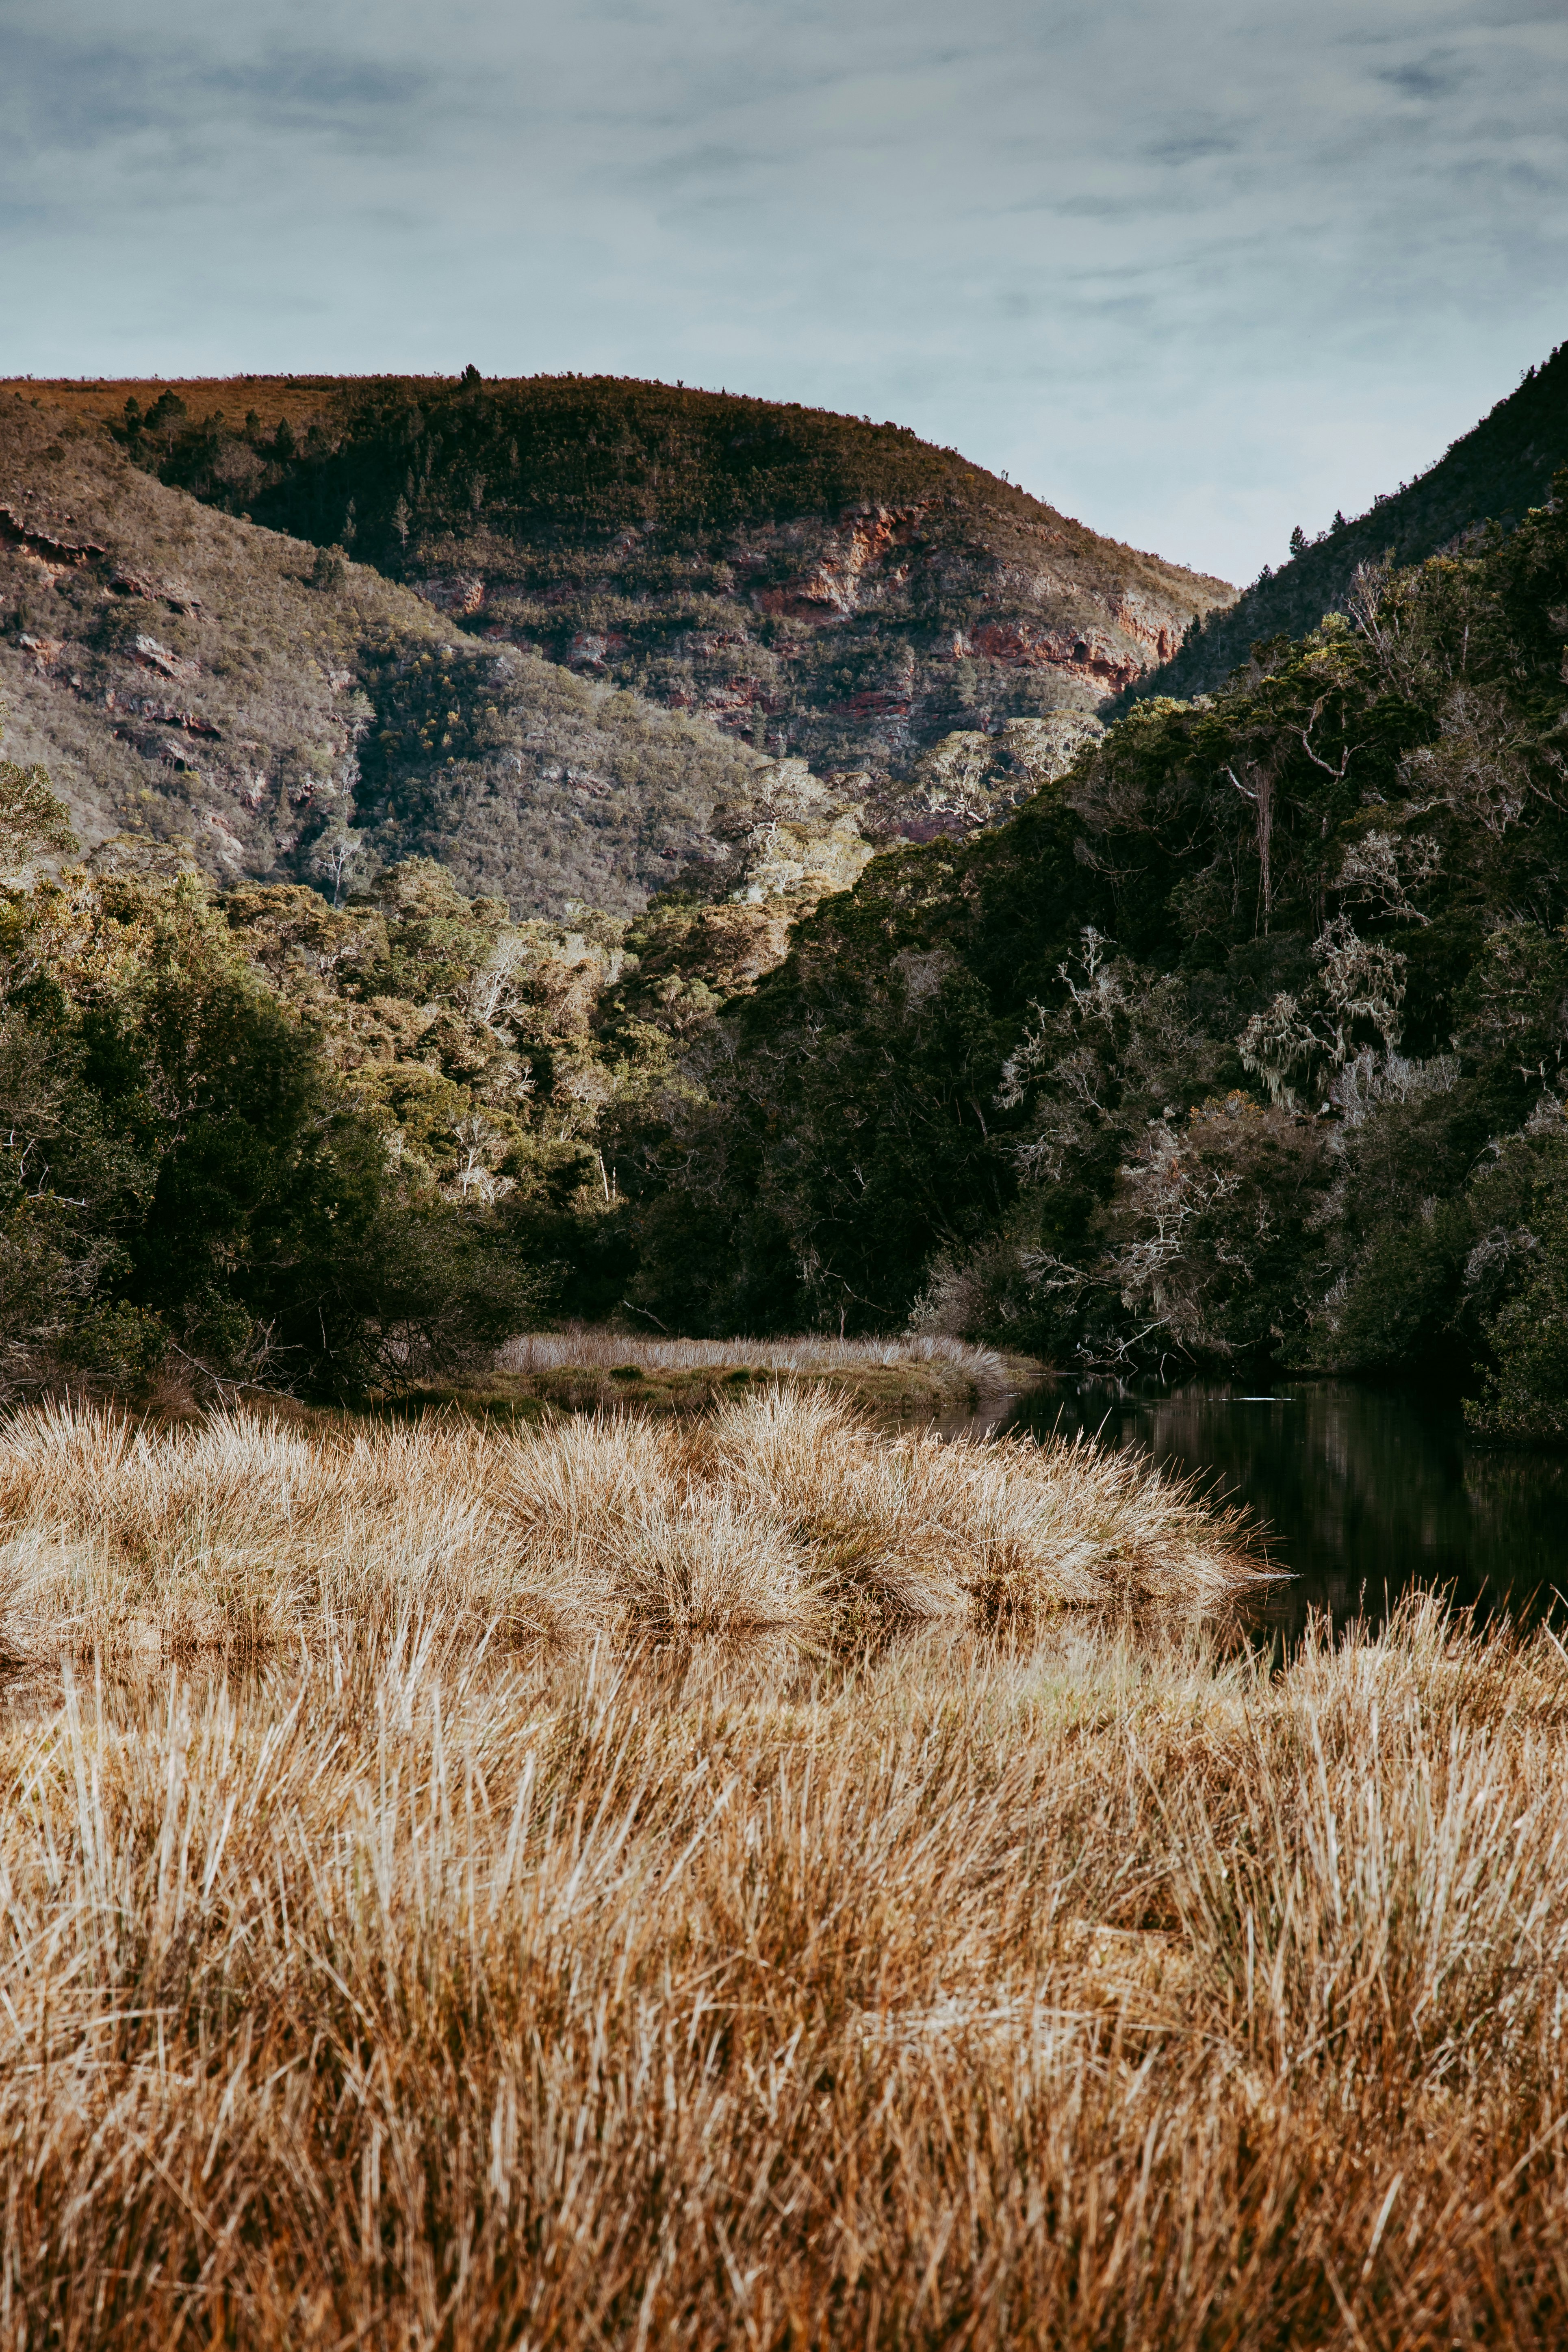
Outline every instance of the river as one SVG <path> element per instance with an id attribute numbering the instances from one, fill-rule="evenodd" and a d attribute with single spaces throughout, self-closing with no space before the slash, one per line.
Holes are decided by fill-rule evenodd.
<path id="1" fill-rule="evenodd" d="M 1568 1589 L 1568 1454 L 1491 1450 L 1468 1443 L 1458 1405 L 1412 1391 L 1331 1380 L 1281 1381 L 1257 1391 L 1242 1383 L 1202 1381 L 1140 1392 L 1107 1383 L 1063 1380 L 1018 1401 L 1008 1422 L 1013 1429 L 1101 1432 L 1111 1444 L 1136 1446 L 1179 1473 L 1196 1473 L 1206 1490 L 1244 1504 L 1269 1529 L 1269 1564 L 1290 1573 L 1252 1605 L 1259 1629 L 1293 1641 L 1311 1610 L 1328 1610 L 1338 1622 L 1360 1615 L 1380 1620 L 1395 1596 L 1415 1586 L 1443 1590 L 1459 1602 L 1519 1611 Z"/>

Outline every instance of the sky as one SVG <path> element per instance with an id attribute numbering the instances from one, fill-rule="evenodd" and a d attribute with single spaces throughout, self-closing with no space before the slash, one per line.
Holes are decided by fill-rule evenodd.
<path id="1" fill-rule="evenodd" d="M 1568 0 L 0 0 L 0 374 L 169 376 L 255 372 L 608 373 L 684 382 L 898 421 L 995 469 L 1100 530 L 1239 583 L 1283 559 L 1294 523 L 1312 531 L 1419 472 L 1568 335 Z"/>

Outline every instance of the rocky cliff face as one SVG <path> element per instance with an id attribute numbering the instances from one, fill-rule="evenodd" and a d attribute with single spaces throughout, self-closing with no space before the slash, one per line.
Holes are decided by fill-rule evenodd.
<path id="1" fill-rule="evenodd" d="M 732 534 L 704 566 L 701 619 L 688 582 L 645 585 L 646 549 L 613 548 L 592 576 L 563 584 L 498 553 L 494 570 L 427 573 L 416 583 L 430 600 L 485 635 L 522 643 L 573 668 L 629 683 L 672 709 L 691 710 L 778 756 L 803 755 L 825 772 L 853 765 L 892 783 L 909 781 L 923 752 L 955 729 L 993 736 L 1018 719 L 1088 715 L 1173 651 L 1198 603 L 1194 594 L 1085 579 L 1047 551 L 1071 551 L 1067 527 L 972 511 L 947 500 L 791 522 Z M 599 626 L 578 625 L 595 604 Z"/>
<path id="2" fill-rule="evenodd" d="M 1103 699 L 1123 691 L 1177 649 L 1189 622 L 1230 593 L 1100 541 L 997 485 L 998 499 L 954 495 L 742 525 L 693 550 L 640 532 L 590 552 L 563 578 L 561 551 L 489 530 L 480 561 L 475 536 L 447 532 L 425 543 L 420 555 L 447 559 L 416 575 L 421 593 L 477 633 L 524 646 L 584 674 L 615 680 L 781 758 L 804 757 L 823 777 L 852 777 L 884 831 L 921 838 L 933 814 L 961 824 L 960 809 L 935 807 L 918 787 L 923 757 L 956 731 L 997 743 L 1020 721 L 1076 720 L 1060 740 L 1078 740 Z"/>

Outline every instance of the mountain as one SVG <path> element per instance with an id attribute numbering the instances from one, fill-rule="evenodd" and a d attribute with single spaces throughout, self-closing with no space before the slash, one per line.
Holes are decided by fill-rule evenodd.
<path id="1" fill-rule="evenodd" d="M 449 615 L 454 634 L 543 656 L 579 677 L 621 688 L 775 758 L 800 759 L 872 838 L 960 833 L 1024 798 L 1094 731 L 1096 707 L 1174 650 L 1194 618 L 1230 600 L 1230 587 L 1110 541 L 908 428 L 785 404 L 603 377 L 482 382 L 471 369 L 464 379 L 244 379 L 226 383 L 33 387 L 112 430 L 134 461 L 204 501 L 318 546 L 343 545 Z"/>
<path id="2" fill-rule="evenodd" d="M 1253 646 L 1280 635 L 1299 638 L 1330 611 L 1345 611 L 1357 568 L 1363 563 L 1411 565 L 1452 545 L 1488 522 L 1510 530 L 1549 498 L 1553 473 L 1568 461 L 1568 347 L 1565 342 L 1452 446 L 1435 466 L 1359 516 L 1306 542 L 1279 572 L 1268 571 L 1230 604 L 1200 616 L 1174 656 L 1141 677 L 1126 693 L 1121 708 L 1149 694 L 1187 698 L 1213 690 L 1248 660 Z"/>
<path id="3" fill-rule="evenodd" d="M 514 479 L 535 503 L 508 523 L 477 455 L 496 421 L 473 380 L 413 416 L 404 388 L 310 388 L 334 416 L 191 425 L 160 397 L 105 422 L 24 395 L 0 404 L 1 678 L 20 708 L 5 776 L 16 836 L 59 837 L 26 761 L 43 757 L 96 844 L 97 879 L 0 893 L 12 946 L 3 980 L 31 1038 L 39 1136 L 47 1140 L 54 974 L 71 943 L 82 1083 L 140 1117 L 130 1037 L 155 1015 L 177 1060 L 184 1001 L 168 959 L 188 932 L 222 1047 L 243 962 L 258 1055 L 300 1035 L 363 1121 L 354 1167 L 396 1163 L 401 1216 L 450 1215 L 535 1298 L 573 1313 L 628 1309 L 677 1330 L 942 1328 L 1110 1372 L 1202 1362 L 1482 1376 L 1479 1426 L 1500 1438 L 1568 1433 L 1568 470 L 1510 530 L 1473 528 L 1528 441 L 1515 406 L 1426 508 L 1451 544 L 1412 569 L 1363 564 L 1344 603 L 1293 641 L 1279 632 L 1210 694 L 1140 699 L 1109 729 L 1076 702 L 1071 664 L 1034 665 L 1036 705 L 954 730 L 920 702 L 942 657 L 929 617 L 956 579 L 947 626 L 973 646 L 1004 609 L 999 509 L 954 487 L 912 511 L 948 457 L 871 433 L 888 470 L 867 485 L 865 433 L 819 435 L 808 529 L 798 447 L 769 492 L 740 461 L 646 480 L 649 530 L 620 521 L 649 444 L 585 436 Z M 763 649 L 796 645 L 782 759 L 678 700 L 655 655 L 700 596 Z M 863 768 L 810 767 L 800 742 L 836 716 L 806 689 L 852 644 L 905 661 L 921 692 L 852 713 Z M 1056 738 L 1016 814 L 984 823 L 1021 783 L 998 781 L 1020 727 Z M 846 583 L 823 554 L 896 508 L 912 519 Z M 192 843 L 224 890 L 160 877 L 158 857 Z M 398 583 L 316 538 L 341 494 L 336 536 L 410 573 Z M 414 499 L 375 481 L 401 415 Z M 549 635 L 556 614 L 602 625 L 596 651 Z M 803 619 L 804 582 L 843 604 L 836 619 Z M 219 510 L 240 488 L 283 530 Z M 100 1135 L 84 1097 L 78 1143 Z"/>
<path id="4" fill-rule="evenodd" d="M 801 868 L 837 868 L 868 854 L 826 793 L 691 715 L 673 712 L 509 645 L 469 635 L 408 588 L 288 535 L 217 512 L 132 464 L 92 420 L 16 394 L 0 396 L 0 677 L 12 758 L 44 762 L 87 848 L 134 861 L 180 841 L 216 878 L 289 878 L 347 887 L 411 854 L 438 857 L 469 891 L 500 897 L 518 914 L 559 916 L 574 901 L 627 916 L 688 872 L 744 887 L 754 835 L 777 865 L 781 822 Z"/>

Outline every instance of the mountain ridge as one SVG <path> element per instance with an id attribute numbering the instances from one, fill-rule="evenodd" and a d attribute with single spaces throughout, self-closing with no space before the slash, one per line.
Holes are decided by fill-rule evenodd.
<path id="1" fill-rule="evenodd" d="M 500 896 L 523 914 L 560 915 L 574 899 L 630 916 L 701 856 L 743 864 L 709 828 L 717 810 L 762 818 L 773 765 L 706 728 L 510 648 L 468 640 L 413 591 L 288 536 L 216 513 L 131 465 L 89 425 L 15 398 L 0 404 L 0 688 L 15 755 L 45 763 L 89 852 L 136 859 L 183 849 L 216 879 L 308 880 L 333 890 L 411 854 L 442 857 L 468 890 Z"/>
<path id="2" fill-rule="evenodd" d="M 1509 530 L 1552 495 L 1552 476 L 1568 459 L 1568 343 L 1563 343 L 1450 446 L 1441 459 L 1356 518 L 1337 517 L 1331 530 L 1301 543 L 1286 564 L 1265 572 L 1226 609 L 1200 618 L 1173 656 L 1125 689 L 1114 709 L 1156 694 L 1184 699 L 1216 688 L 1250 660 L 1253 646 L 1280 636 L 1300 637 L 1330 612 L 1345 612 L 1358 567 L 1387 563 L 1406 567 L 1448 549 L 1485 524 Z"/>
<path id="3" fill-rule="evenodd" d="M 1044 778 L 1050 745 L 1022 760 L 1015 721 L 1072 720 L 1081 735 L 1101 699 L 1173 651 L 1194 615 L 1235 593 L 1226 584 L 1106 538 L 906 427 L 784 404 L 617 378 L 478 379 L 369 378 L 161 387 L 154 400 L 110 383 L 50 388 L 168 484 L 320 546 L 336 542 L 416 588 L 469 635 L 488 635 L 698 716 L 773 756 L 803 757 L 863 810 L 869 832 L 918 838 L 984 821 Z M 948 747 L 941 772 L 921 767 Z"/>
<path id="4" fill-rule="evenodd" d="M 349 843 L 367 870 L 414 852 L 447 861 L 466 890 L 502 895 L 516 913 L 562 916 L 573 898 L 625 917 L 674 883 L 711 898 L 842 886 L 879 842 L 963 835 L 1026 798 L 1096 732 L 1099 700 L 1172 647 L 1193 613 L 1231 591 L 1101 537 L 900 426 L 621 379 L 237 379 L 231 386 L 14 385 L 0 405 L 1 593 L 16 598 L 0 663 L 30 755 L 52 763 L 88 834 L 186 829 L 214 873 L 342 882 Z M 189 607 L 171 608 L 163 576 L 179 566 L 213 575 Z M 240 688 L 247 666 L 268 672 L 266 723 Z M 101 546 L 102 560 L 49 555 L 76 531 Z"/>

